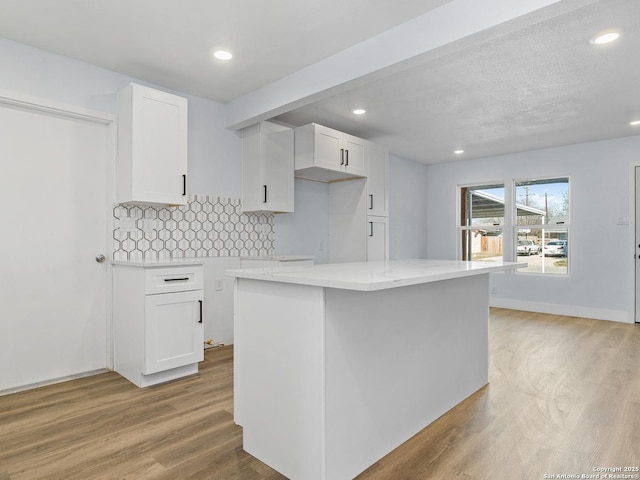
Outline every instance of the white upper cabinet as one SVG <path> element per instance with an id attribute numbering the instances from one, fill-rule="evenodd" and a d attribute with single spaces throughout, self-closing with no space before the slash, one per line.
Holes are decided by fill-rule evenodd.
<path id="1" fill-rule="evenodd" d="M 367 141 L 351 135 L 326 127 L 316 124 L 309 124 L 295 129 L 295 177 L 313 180 L 329 182 L 351 178 L 366 177 L 367 173 Z"/>
<path id="2" fill-rule="evenodd" d="M 116 171 L 116 203 L 126 203 L 181 205 L 187 203 L 187 156 L 188 124 L 187 99 L 137 84 L 130 84 L 118 93 L 118 155 Z"/>
<path id="3" fill-rule="evenodd" d="M 367 215 L 388 217 L 388 167 L 389 163 L 388 156 L 388 151 L 386 148 L 370 143 L 369 146 L 367 183 Z"/>
<path id="4" fill-rule="evenodd" d="M 242 212 L 258 212 L 262 211 L 277 212 L 294 212 L 294 133 L 293 129 L 271 122 L 265 121 L 242 130 L 242 155 L 243 159 L 242 176 Z"/>

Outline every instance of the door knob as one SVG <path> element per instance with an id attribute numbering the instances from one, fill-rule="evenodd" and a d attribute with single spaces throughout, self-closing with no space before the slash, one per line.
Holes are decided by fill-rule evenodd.
<path id="1" fill-rule="evenodd" d="M 100 254 L 95 257 L 96 262 L 101 263 L 105 262 L 106 258 L 103 254 Z"/>

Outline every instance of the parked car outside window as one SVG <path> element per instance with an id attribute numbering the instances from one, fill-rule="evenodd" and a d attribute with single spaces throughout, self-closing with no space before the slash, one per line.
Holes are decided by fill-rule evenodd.
<path id="1" fill-rule="evenodd" d="M 563 257 L 567 255 L 567 242 L 564 240 L 554 240 L 549 242 L 545 245 L 543 249 L 544 255 L 549 256 L 561 256 Z"/>
<path id="2" fill-rule="evenodd" d="M 540 246 L 532 240 L 518 240 L 517 249 L 517 255 L 526 255 L 528 256 L 534 254 L 538 254 L 540 251 Z"/>

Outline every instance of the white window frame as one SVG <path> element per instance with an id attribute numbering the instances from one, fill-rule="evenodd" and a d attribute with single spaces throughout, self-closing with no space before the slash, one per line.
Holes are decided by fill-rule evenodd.
<path id="1" fill-rule="evenodd" d="M 567 263 L 567 272 L 563 274 L 524 271 L 524 269 L 516 269 L 516 275 L 537 276 L 564 278 L 569 277 L 571 272 L 571 241 L 570 243 L 571 234 L 570 229 L 572 205 L 571 198 L 571 179 L 569 175 L 555 175 L 551 176 L 530 178 L 516 178 L 511 181 L 512 189 L 510 215 L 510 219 L 512 235 L 512 253 L 509 261 L 505 255 L 502 257 L 507 261 L 518 262 L 517 252 L 518 232 L 521 228 L 527 228 L 531 225 L 525 225 L 517 224 L 517 211 L 516 184 L 520 182 L 530 182 L 560 179 L 567 179 L 567 192 L 569 204 L 569 212 L 567 220 L 563 223 L 556 223 L 554 224 L 546 223 L 542 225 L 536 225 L 536 228 L 542 230 L 543 234 L 543 243 L 540 248 L 544 248 L 544 232 L 549 231 L 566 230 L 567 238 L 567 253 L 566 257 Z"/>
<path id="2" fill-rule="evenodd" d="M 462 203 L 462 190 L 472 187 L 483 187 L 502 186 L 505 190 L 505 203 L 504 222 L 500 225 L 483 225 L 481 229 L 489 231 L 501 231 L 503 236 L 503 261 L 505 257 L 505 248 L 509 248 L 511 242 L 509 230 L 507 227 L 509 213 L 507 209 L 509 190 L 508 184 L 503 180 L 496 180 L 494 181 L 482 181 L 458 185 L 457 192 L 457 256 L 458 260 L 462 260 L 463 256 L 463 250 L 462 231 L 468 231 L 477 230 L 479 226 L 471 226 L 461 225 L 461 220 L 464 207 Z"/>
<path id="3" fill-rule="evenodd" d="M 461 190 L 473 187 L 487 187 L 503 185 L 505 202 L 504 223 L 500 225 L 488 225 L 482 226 L 482 230 L 493 231 L 502 231 L 503 241 L 503 262 L 518 262 L 517 252 L 518 230 L 530 226 L 517 224 L 517 215 L 516 182 L 529 182 L 559 179 L 567 179 L 568 183 L 569 214 L 568 221 L 562 224 L 554 224 L 536 225 L 536 227 L 545 230 L 567 230 L 567 242 L 569 246 L 567 254 L 567 274 L 560 274 L 529 272 L 521 272 L 519 268 L 514 273 L 529 276 L 539 276 L 559 278 L 566 278 L 570 276 L 572 263 L 570 259 L 572 247 L 570 241 L 571 236 L 570 221 L 572 209 L 571 188 L 571 176 L 564 174 L 546 176 L 522 177 L 490 181 L 483 181 L 461 184 L 457 185 L 457 217 L 456 221 L 457 229 L 457 257 L 459 261 L 464 257 L 463 250 L 462 232 L 475 230 L 479 227 L 462 225 L 461 221 L 464 207 Z"/>

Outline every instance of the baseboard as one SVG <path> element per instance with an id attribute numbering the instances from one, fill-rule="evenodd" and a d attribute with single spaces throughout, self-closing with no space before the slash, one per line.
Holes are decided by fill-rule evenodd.
<path id="1" fill-rule="evenodd" d="M 490 306 L 494 307 L 559 315 L 578 317 L 626 323 L 632 323 L 626 310 L 613 310 L 571 305 L 555 304 L 528 301 L 490 296 Z"/>
<path id="2" fill-rule="evenodd" d="M 30 384 L 15 387 L 3 390 L 0 390 L 0 396 L 16 393 L 41 387 L 55 384 L 86 377 L 104 373 L 111 371 L 108 369 L 99 369 L 95 370 L 81 373 L 58 378 Z"/>

